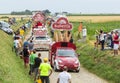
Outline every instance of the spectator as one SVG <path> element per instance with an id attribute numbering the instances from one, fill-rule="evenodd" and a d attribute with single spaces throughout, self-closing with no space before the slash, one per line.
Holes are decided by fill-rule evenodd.
<path id="1" fill-rule="evenodd" d="M 21 27 L 20 29 L 19 33 L 20 31 L 20 36 L 21 36 L 23 40 L 24 38 L 24 31 Z"/>
<path id="2" fill-rule="evenodd" d="M 86 42 L 87 30 L 85 26 L 82 30 L 83 41 L 84 39 Z"/>
<path id="3" fill-rule="evenodd" d="M 23 49 L 23 54 L 24 64 L 25 68 L 27 68 L 29 61 L 29 53 L 28 46 L 25 46 Z"/>
<path id="4" fill-rule="evenodd" d="M 26 31 L 26 27 L 24 23 L 23 24 L 22 29 L 23 29 L 25 33 Z"/>
<path id="5" fill-rule="evenodd" d="M 13 18 L 13 22 L 15 25 L 16 21 L 16 18 L 14 16 Z"/>
<path id="6" fill-rule="evenodd" d="M 109 34 L 107 33 L 105 37 L 105 41 L 108 47 L 112 47 L 110 48 L 113 49 L 113 38 L 112 34 L 113 36 L 113 32 L 112 30 L 111 34 Z"/>
<path id="7" fill-rule="evenodd" d="M 113 47 L 114 51 L 114 55 L 118 55 L 119 42 L 118 30 L 117 32 L 116 30 L 114 37 L 113 37 L 114 49 Z"/>
<path id="8" fill-rule="evenodd" d="M 81 34 L 83 26 L 83 22 L 80 22 L 80 24 L 78 28 L 78 39 L 81 39 Z"/>
<path id="9" fill-rule="evenodd" d="M 65 66 L 64 65 L 63 72 L 61 72 L 58 76 L 57 83 L 71 83 L 71 76 L 67 71 L 67 67 Z"/>
<path id="10" fill-rule="evenodd" d="M 19 47 L 19 42 L 18 38 L 15 38 L 14 42 L 12 43 L 14 43 L 14 47 L 16 55 L 20 54 L 18 53 Z"/>
<path id="11" fill-rule="evenodd" d="M 28 24 L 28 28 L 32 27 L 31 26 L 31 21 L 29 19 Z"/>
<path id="12" fill-rule="evenodd" d="M 21 37 L 18 37 L 19 43 L 19 54 L 22 50 L 22 47 L 23 43 Z"/>
<path id="13" fill-rule="evenodd" d="M 113 43 L 114 32 L 112 30 L 111 32 L 111 36 L 110 34 L 111 40 L 111 48 L 113 49 L 114 44 Z"/>
<path id="14" fill-rule="evenodd" d="M 31 52 L 29 59 L 30 65 L 29 75 L 31 75 L 33 73 L 34 69 L 34 61 L 36 57 L 37 57 L 36 52 L 34 49 L 32 54 Z"/>
<path id="15" fill-rule="evenodd" d="M 22 22 L 24 20 L 22 16 L 21 19 Z"/>
<path id="16" fill-rule="evenodd" d="M 40 65 L 42 62 L 41 58 L 39 57 L 41 57 L 41 53 L 38 53 L 38 57 L 35 58 L 34 63 L 34 67 L 35 77 L 34 79 L 35 81 L 38 74 L 38 69 Z"/>
<path id="17" fill-rule="evenodd" d="M 24 48 L 29 45 L 28 41 L 25 41 L 23 44 L 23 48 Z"/>
<path id="18" fill-rule="evenodd" d="M 52 69 L 50 65 L 51 64 L 46 63 L 48 62 L 48 59 L 46 58 L 44 58 L 44 63 L 41 63 L 40 68 L 39 66 L 40 73 L 40 77 L 42 81 L 42 83 L 50 83 L 49 78 L 49 77 L 52 73 Z M 50 70 L 50 74 L 49 72 Z"/>
<path id="19" fill-rule="evenodd" d="M 105 40 L 104 35 L 105 37 L 103 30 L 100 30 L 100 32 L 96 31 L 96 32 L 100 34 L 100 38 L 101 50 L 104 50 L 104 44 Z"/>
<path id="20" fill-rule="evenodd" d="M 28 44 L 30 52 L 32 52 L 34 45 L 33 41 L 31 39 L 30 42 Z"/>

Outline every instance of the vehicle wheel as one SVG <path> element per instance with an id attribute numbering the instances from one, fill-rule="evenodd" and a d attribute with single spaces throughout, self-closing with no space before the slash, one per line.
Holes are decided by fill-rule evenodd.
<path id="1" fill-rule="evenodd" d="M 77 72 L 78 74 L 80 70 L 80 69 L 75 71 Z"/>
<path id="2" fill-rule="evenodd" d="M 55 72 L 57 72 L 58 71 L 55 63 L 53 67 Z"/>

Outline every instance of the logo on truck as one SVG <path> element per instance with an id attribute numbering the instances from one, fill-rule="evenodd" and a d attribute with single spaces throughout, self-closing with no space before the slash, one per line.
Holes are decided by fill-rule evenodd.
<path id="1" fill-rule="evenodd" d="M 52 28 L 56 30 L 72 30 L 72 24 L 68 22 L 68 19 L 63 17 L 60 18 L 55 22 L 52 24 Z"/>
<path id="2" fill-rule="evenodd" d="M 47 32 L 46 30 L 34 30 L 33 33 L 34 35 L 39 36 L 46 36 Z"/>

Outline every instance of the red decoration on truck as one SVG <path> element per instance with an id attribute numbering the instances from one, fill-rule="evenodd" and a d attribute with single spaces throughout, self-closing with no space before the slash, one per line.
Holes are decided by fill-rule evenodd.
<path id="1" fill-rule="evenodd" d="M 68 22 L 67 18 L 63 17 L 60 18 L 55 22 L 52 24 L 52 28 L 54 29 L 61 30 L 72 30 L 72 24 Z"/>

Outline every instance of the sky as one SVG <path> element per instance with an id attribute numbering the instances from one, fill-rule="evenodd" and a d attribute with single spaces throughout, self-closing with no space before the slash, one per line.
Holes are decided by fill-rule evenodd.
<path id="1" fill-rule="evenodd" d="M 61 12 L 65 11 L 71 13 L 81 13 L 79 12 L 86 14 L 93 13 L 97 14 L 95 13 L 120 13 L 120 0 L 0 0 L 0 13 L 10 13 L 12 11 L 23 11 L 27 9 L 32 11 L 35 10 L 43 10 L 47 9 L 51 11 L 53 13 L 57 12 Z"/>

